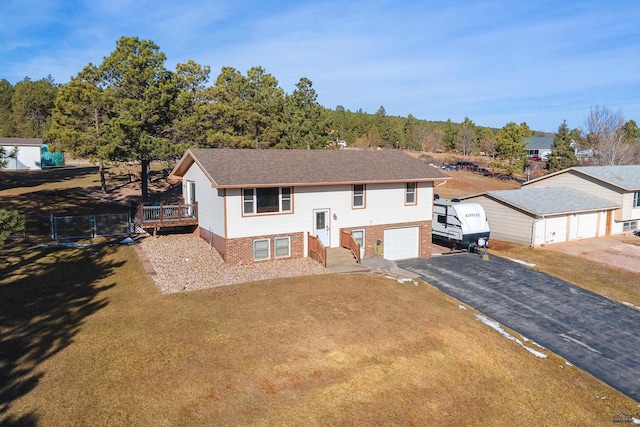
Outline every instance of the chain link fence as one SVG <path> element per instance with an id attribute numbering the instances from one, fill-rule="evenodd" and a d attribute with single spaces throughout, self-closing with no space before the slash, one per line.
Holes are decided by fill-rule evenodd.
<path id="1" fill-rule="evenodd" d="M 128 213 L 120 213 L 89 215 L 59 216 L 53 215 L 25 215 L 25 228 L 21 233 L 23 237 L 38 240 L 69 240 L 100 237 L 110 237 L 127 236 L 131 234 L 133 227 L 130 214 Z"/>

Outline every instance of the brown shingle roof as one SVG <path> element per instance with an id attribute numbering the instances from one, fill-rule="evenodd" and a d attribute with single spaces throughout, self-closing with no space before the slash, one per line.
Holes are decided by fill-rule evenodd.
<path id="1" fill-rule="evenodd" d="M 309 185 L 343 183 L 430 181 L 448 178 L 443 172 L 400 151 L 392 150 L 297 150 L 266 149 L 262 150 L 242 149 L 189 149 L 171 174 L 180 178 L 192 163 L 197 162 L 209 177 L 215 187 L 277 186 L 286 185 Z"/>

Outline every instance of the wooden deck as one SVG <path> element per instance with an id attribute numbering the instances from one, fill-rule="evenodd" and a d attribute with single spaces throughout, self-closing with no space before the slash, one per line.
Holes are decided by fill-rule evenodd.
<path id="1" fill-rule="evenodd" d="M 140 205 L 139 206 L 134 219 L 134 224 L 139 227 L 145 229 L 153 229 L 155 234 L 157 230 L 163 227 L 168 227 L 191 226 L 198 225 L 198 206 L 196 202 L 195 204 L 159 205 L 154 205 L 150 206 Z"/>

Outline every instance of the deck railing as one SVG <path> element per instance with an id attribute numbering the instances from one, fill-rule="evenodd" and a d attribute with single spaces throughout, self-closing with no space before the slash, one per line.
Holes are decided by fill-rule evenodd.
<path id="1" fill-rule="evenodd" d="M 319 262 L 326 268 L 327 262 L 326 248 L 317 236 L 313 236 L 309 234 L 308 237 L 308 247 L 309 257 Z"/>
<path id="2" fill-rule="evenodd" d="M 135 223 L 143 228 L 148 227 L 176 226 L 183 225 L 194 225 L 198 223 L 198 206 L 196 202 L 193 204 L 187 204 L 165 205 L 164 204 L 147 206 L 143 205 L 139 205 L 135 218 Z"/>
<path id="3" fill-rule="evenodd" d="M 360 256 L 360 245 L 358 245 L 353 237 L 351 232 L 343 230 L 341 234 L 341 247 L 349 249 L 354 256 L 359 265 L 361 261 Z"/>

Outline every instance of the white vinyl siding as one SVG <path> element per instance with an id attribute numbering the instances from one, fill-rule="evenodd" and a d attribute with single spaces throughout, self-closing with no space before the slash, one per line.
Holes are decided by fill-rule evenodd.
<path id="1" fill-rule="evenodd" d="M 463 200 L 466 202 L 475 202 L 481 204 L 485 211 L 490 227 L 490 233 L 491 239 L 500 240 L 531 246 L 535 246 L 544 242 L 544 229 L 540 230 L 533 217 L 522 212 L 518 211 L 485 196 L 479 196 Z"/>
<path id="2" fill-rule="evenodd" d="M 420 183 L 417 189 L 417 206 L 404 206 L 405 183 L 391 183 L 387 184 L 366 184 L 366 207 L 359 209 L 352 209 L 352 186 L 347 184 L 320 186 L 298 187 L 293 188 L 293 196 L 295 200 L 295 208 L 284 219 L 282 215 L 242 215 L 242 189 L 226 189 L 227 198 L 226 207 L 227 211 L 226 238 L 241 238 L 268 234 L 275 236 L 296 233 L 313 233 L 315 210 L 324 209 L 330 210 L 330 240 L 332 247 L 340 244 L 340 228 L 356 229 L 367 226 L 407 223 L 430 220 L 432 215 L 433 188 L 431 183 Z M 203 192 L 199 190 L 199 201 L 204 197 Z"/>
<path id="3" fill-rule="evenodd" d="M 621 191 L 605 185 L 592 179 L 584 177 L 573 170 L 540 180 L 523 186 L 523 191 L 528 188 L 561 187 L 572 188 L 610 201 L 616 203 L 620 203 Z"/>
<path id="4" fill-rule="evenodd" d="M 197 190 L 198 213 L 198 221 L 201 228 L 219 236 L 225 237 L 225 231 L 224 190 L 219 190 L 212 187 L 209 179 L 198 166 L 194 164 L 185 174 L 183 178 L 183 197 L 188 201 L 188 186 L 193 184 Z"/>

